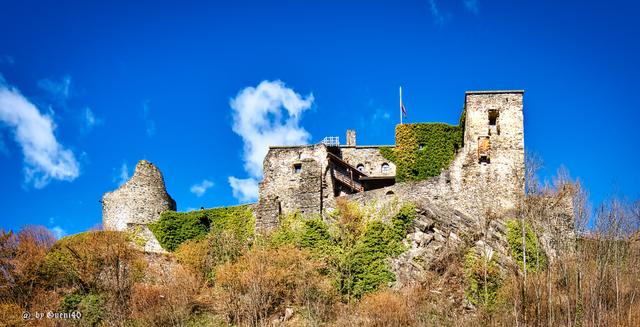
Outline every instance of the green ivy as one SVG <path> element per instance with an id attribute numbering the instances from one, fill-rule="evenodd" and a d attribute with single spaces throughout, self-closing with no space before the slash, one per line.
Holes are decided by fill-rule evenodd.
<path id="1" fill-rule="evenodd" d="M 253 238 L 255 222 L 251 211 L 248 205 L 217 208 L 187 212 L 182 212 L 166 211 L 162 213 L 159 220 L 153 223 L 149 224 L 149 228 L 154 234 L 163 248 L 169 251 L 174 251 L 181 244 L 187 240 L 204 238 L 211 229 L 231 231 L 238 238 L 244 240 L 249 240 Z"/>
<path id="2" fill-rule="evenodd" d="M 535 271 L 545 269 L 547 265 L 547 259 L 546 255 L 542 249 L 536 234 L 528 223 L 525 223 L 525 246 L 527 259 L 526 262 L 526 271 Z M 511 219 L 506 222 L 507 230 L 507 239 L 512 257 L 517 260 L 520 270 L 523 267 L 524 257 L 522 233 L 522 221 L 515 219 Z"/>
<path id="3" fill-rule="evenodd" d="M 466 110 L 461 114 L 459 125 L 455 126 L 442 123 L 427 123 L 401 124 L 396 126 L 396 148 L 386 147 L 379 148 L 381 155 L 396 164 L 396 182 L 422 180 L 439 175 L 443 169 L 447 167 L 455 157 L 456 150 L 462 148 L 464 135 L 464 122 L 466 114 Z"/>

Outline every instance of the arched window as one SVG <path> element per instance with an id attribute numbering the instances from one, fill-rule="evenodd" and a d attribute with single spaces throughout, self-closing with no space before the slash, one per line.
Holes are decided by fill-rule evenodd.
<path id="1" fill-rule="evenodd" d="M 388 163 L 383 163 L 381 166 L 381 172 L 384 173 L 388 173 L 390 171 L 390 167 Z"/>
<path id="2" fill-rule="evenodd" d="M 363 164 L 358 164 L 356 167 L 358 171 L 363 172 L 365 171 L 365 168 Z"/>

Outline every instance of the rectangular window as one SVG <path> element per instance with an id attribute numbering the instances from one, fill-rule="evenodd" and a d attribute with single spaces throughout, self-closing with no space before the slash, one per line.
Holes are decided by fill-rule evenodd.
<path id="1" fill-rule="evenodd" d="M 490 155 L 489 157 L 491 143 L 490 145 L 490 138 L 487 136 L 482 136 L 478 138 L 478 159 L 479 163 L 490 163 Z"/>
<path id="2" fill-rule="evenodd" d="M 489 124 L 491 126 L 495 126 L 497 123 L 498 114 L 498 110 L 494 109 L 490 109 L 488 112 Z"/>
<path id="3" fill-rule="evenodd" d="M 293 169 L 294 173 L 298 174 L 299 173 L 300 173 L 302 169 L 302 165 L 299 163 L 293 165 Z"/>

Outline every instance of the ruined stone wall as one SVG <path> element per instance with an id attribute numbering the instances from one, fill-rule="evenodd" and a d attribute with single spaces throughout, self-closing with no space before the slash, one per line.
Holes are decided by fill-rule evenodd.
<path id="1" fill-rule="evenodd" d="M 425 181 L 401 183 L 388 187 L 349 196 L 349 198 L 363 203 L 375 201 L 384 206 L 388 192 L 408 201 L 417 202 L 423 199 L 428 199 L 436 204 L 453 207 L 471 216 L 483 217 L 489 212 L 498 215 L 507 215 L 515 210 L 518 201 L 524 193 L 524 172 L 523 95 L 522 91 L 500 91 L 496 92 L 467 92 L 465 100 L 466 114 L 464 147 L 459 150 L 450 166 L 439 175 Z M 478 155 L 479 141 L 480 137 L 490 137 L 489 163 L 480 163 Z M 489 110 L 496 110 L 498 114 L 495 127 L 490 127 L 488 114 Z"/>
<path id="2" fill-rule="evenodd" d="M 464 144 L 462 151 L 462 156 L 456 159 L 450 169 L 452 176 L 452 182 L 456 191 L 471 195 L 478 199 L 492 198 L 494 211 L 509 211 L 516 207 L 518 199 L 524 192 L 524 137 L 523 114 L 523 91 L 495 91 L 491 92 L 467 92 L 465 97 L 466 119 L 465 125 Z M 482 145 L 483 141 L 488 139 L 487 161 L 481 162 L 479 154 L 483 152 Z M 492 112 L 498 117 L 494 119 L 495 124 L 490 124 L 490 116 Z"/>
<path id="3" fill-rule="evenodd" d="M 264 161 L 263 172 L 263 179 L 260 184 L 259 191 L 259 201 L 256 210 L 256 229 L 261 230 L 270 229 L 278 225 L 278 215 L 291 213 L 298 211 L 307 215 L 321 214 L 323 199 L 331 195 L 333 188 L 333 183 L 328 173 L 327 147 L 321 143 L 316 145 L 283 147 L 271 147 Z"/>
<path id="4" fill-rule="evenodd" d="M 357 168 L 359 164 L 364 165 L 364 172 L 369 176 L 395 176 L 396 172 L 396 165 L 383 157 L 380 153 L 378 146 L 356 146 L 352 147 L 344 146 L 340 148 L 340 150 L 342 159 L 353 166 Z M 382 170 L 382 164 L 387 164 L 389 168 L 386 172 Z"/>
<path id="5" fill-rule="evenodd" d="M 141 160 L 137 165 L 134 173 L 131 179 L 114 191 L 105 193 L 102 199 L 103 221 L 103 225 L 106 230 L 114 230 L 123 231 L 127 230 L 128 224 L 146 224 L 158 220 L 161 212 L 168 210 L 176 210 L 176 203 L 167 192 L 162 174 L 158 168 L 151 163 L 145 160 Z"/>

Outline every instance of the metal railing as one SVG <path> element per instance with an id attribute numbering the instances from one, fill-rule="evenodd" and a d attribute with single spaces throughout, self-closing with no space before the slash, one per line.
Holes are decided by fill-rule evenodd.
<path id="1" fill-rule="evenodd" d="M 340 145 L 339 141 L 339 137 L 335 136 L 327 136 L 329 137 L 325 137 L 321 142 L 323 144 L 324 144 L 329 147 L 337 147 Z"/>

